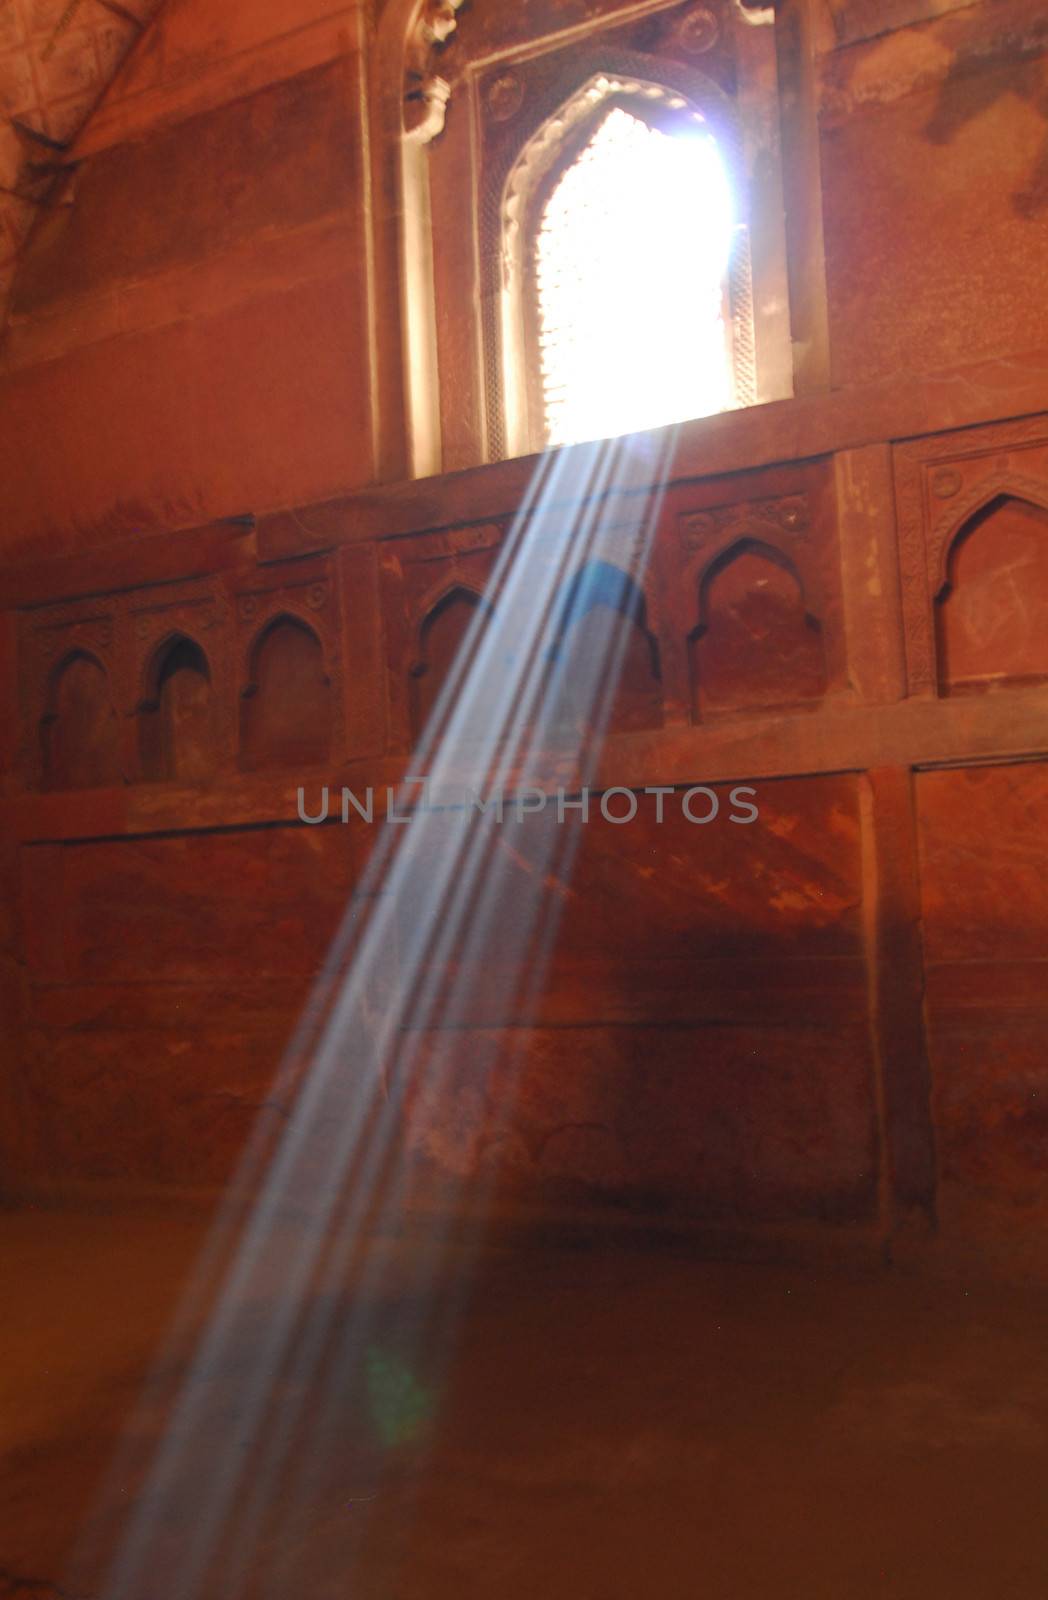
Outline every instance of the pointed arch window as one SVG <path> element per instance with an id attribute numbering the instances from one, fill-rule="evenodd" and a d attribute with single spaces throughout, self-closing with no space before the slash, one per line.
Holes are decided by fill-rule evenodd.
<path id="1" fill-rule="evenodd" d="M 533 18 L 507 12 L 495 37 L 463 24 L 455 35 L 454 110 L 442 132 L 423 146 L 407 131 L 400 147 L 419 184 L 404 183 L 403 290 L 407 332 L 405 363 L 413 470 L 422 474 L 524 455 L 575 440 L 614 437 L 789 396 L 793 380 L 774 10 L 734 3 L 697 12 L 665 1 L 657 6 L 636 2 L 536 38 Z"/>
<path id="2" fill-rule="evenodd" d="M 638 431 L 724 410 L 738 402 L 728 275 L 736 229 L 735 203 L 727 167 L 717 142 L 696 113 L 680 115 L 680 102 L 655 121 L 646 107 L 615 104 L 602 116 L 570 164 L 560 170 L 542 202 L 534 232 L 528 276 L 538 369 L 533 376 L 543 444 L 558 445 Z"/>
<path id="3" fill-rule="evenodd" d="M 501 354 L 487 412 L 493 454 L 511 454 L 647 430 L 774 398 L 789 389 L 785 354 L 789 330 L 778 313 L 786 302 L 771 255 L 763 246 L 755 261 L 750 250 L 754 186 L 744 158 L 745 140 L 735 105 L 717 87 L 691 72 L 688 91 L 624 72 L 602 71 L 588 78 L 521 145 L 500 187 L 498 258 Z"/>

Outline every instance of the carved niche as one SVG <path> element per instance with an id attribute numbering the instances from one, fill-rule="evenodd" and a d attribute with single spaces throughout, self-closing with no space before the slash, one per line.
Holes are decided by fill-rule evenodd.
<path id="1" fill-rule="evenodd" d="M 814 542 L 812 510 L 808 494 L 798 493 L 777 498 L 683 513 L 678 522 L 680 557 L 677 592 L 688 609 L 681 618 L 686 642 L 689 709 L 695 721 L 709 715 L 815 705 L 822 701 L 830 682 L 824 624 L 827 607 L 825 553 Z"/>
<path id="2" fill-rule="evenodd" d="M 129 772 L 120 719 L 125 687 L 122 654 L 118 647 L 119 618 L 113 601 L 79 601 L 43 608 L 24 615 L 20 629 L 19 671 L 22 724 L 21 774 L 28 786 L 47 789 L 76 789 L 121 784 Z"/>
<path id="3" fill-rule="evenodd" d="M 577 509 L 536 515 L 528 524 L 530 588 L 536 597 L 529 609 L 544 611 L 542 650 L 546 665 L 545 679 L 535 707 L 537 741 L 576 749 L 606 736 L 658 728 L 663 725 L 661 610 L 655 572 L 659 495 L 644 495 L 634 503 L 612 499 L 581 504 Z"/>
<path id="4" fill-rule="evenodd" d="M 76 790 L 119 785 L 123 780 L 119 722 L 110 691 L 108 675 L 96 656 L 77 650 L 64 659 L 54 674 L 41 727 L 42 786 L 47 789 Z"/>
<path id="5" fill-rule="evenodd" d="M 454 674 L 466 672 L 465 653 L 480 647 L 493 614 L 490 604 L 475 590 L 461 583 L 453 583 L 433 602 L 418 628 L 419 655 L 410 670 L 411 730 L 417 743 L 428 727 L 435 732 L 431 719 L 444 705 L 442 690 L 454 682 Z"/>
<path id="6" fill-rule="evenodd" d="M 132 662 L 137 701 L 139 775 L 146 781 L 202 782 L 232 764 L 236 730 L 230 605 L 224 593 L 213 585 L 193 583 L 132 595 L 128 607 Z"/>
<path id="7" fill-rule="evenodd" d="M 1048 635 L 1042 623 L 1048 604 L 1048 419 L 1039 417 L 904 443 L 894 449 L 900 572 L 908 683 L 911 694 L 954 694 L 1040 682 L 1048 678 Z"/>
<path id="8" fill-rule="evenodd" d="M 663 720 L 660 650 L 656 636 L 649 625 L 649 608 L 643 585 L 638 579 L 636 560 L 623 566 L 599 555 L 586 560 L 561 584 L 552 613 L 552 639 L 549 649 L 548 707 L 543 707 L 548 727 L 558 743 L 567 738 L 574 743 L 590 734 L 598 737 L 661 727 Z"/>
<path id="9" fill-rule="evenodd" d="M 25 613 L 21 623 L 19 676 L 22 719 L 22 777 L 29 786 L 66 789 L 134 781 L 139 778 L 200 780 L 205 774 L 198 760 L 193 771 L 178 772 L 178 761 L 158 748 L 157 692 L 168 645 L 182 639 L 199 651 L 207 666 L 210 768 L 230 764 L 235 746 L 230 610 L 220 582 L 199 582 L 140 589 L 95 600 L 69 602 Z"/>
<path id="10" fill-rule="evenodd" d="M 337 588 L 329 563 L 325 562 L 296 567 L 294 574 L 282 573 L 280 583 L 256 581 L 235 597 L 239 685 L 240 766 L 246 770 L 315 765 L 342 758 L 344 739 L 343 681 Z"/>
<path id="11" fill-rule="evenodd" d="M 388 542 L 382 554 L 382 570 L 392 721 L 404 749 L 420 736 L 443 688 L 458 669 L 463 674 L 440 734 L 466 744 L 503 745 L 507 740 L 578 745 L 583 732 L 622 732 L 662 726 L 662 707 L 657 596 L 648 570 L 655 531 L 644 514 L 598 506 L 516 520 L 509 535 L 495 522 Z"/>
<path id="12" fill-rule="evenodd" d="M 317 560 L 285 566 L 278 579 L 265 572 L 232 589 L 222 578 L 143 588 L 98 600 L 74 601 L 26 612 L 20 623 L 19 690 L 22 721 L 21 776 L 31 787 L 68 789 L 143 780 L 198 783 L 237 766 L 239 737 L 241 765 L 262 767 L 337 756 L 345 742 L 339 596 L 330 564 Z"/>
<path id="13" fill-rule="evenodd" d="M 491 522 L 386 542 L 380 553 L 380 576 L 386 640 L 390 718 L 395 747 L 405 751 L 416 745 L 455 668 L 467 639 L 479 644 L 478 631 L 495 618 L 499 600 L 493 588 L 503 534 L 502 525 Z M 471 675 L 469 704 L 460 704 L 461 715 L 455 725 L 456 736 L 464 742 L 497 737 L 498 694 L 506 678 L 506 661 L 486 660 L 483 673 Z"/>

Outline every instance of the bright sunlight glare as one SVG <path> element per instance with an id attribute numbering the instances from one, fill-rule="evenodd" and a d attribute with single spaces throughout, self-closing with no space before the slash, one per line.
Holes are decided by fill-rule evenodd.
<path id="1" fill-rule="evenodd" d="M 719 411 L 732 404 L 732 377 L 723 298 L 734 220 L 731 186 L 715 140 L 705 131 L 667 135 L 617 106 L 605 117 L 575 162 L 565 171 L 544 208 L 536 248 L 542 382 L 548 445 L 560 445 L 621 435 Z"/>

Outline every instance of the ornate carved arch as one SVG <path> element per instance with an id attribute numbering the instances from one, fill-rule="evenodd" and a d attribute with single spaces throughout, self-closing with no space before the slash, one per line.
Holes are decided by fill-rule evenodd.
<path id="1" fill-rule="evenodd" d="M 57 703 L 60 687 L 67 674 L 78 663 L 85 663 L 99 673 L 100 704 L 107 717 L 107 728 L 111 737 L 106 740 L 107 766 L 111 766 L 110 777 L 114 783 L 126 782 L 126 768 L 121 744 L 120 723 L 112 674 L 101 653 L 80 642 L 74 642 L 55 658 L 45 678 L 42 710 L 37 727 L 37 773 L 41 786 L 52 788 L 80 788 L 81 784 L 55 778 L 56 737 L 63 720 Z M 74 718 L 65 724 L 61 737 L 63 748 L 68 752 L 68 740 L 76 747 L 85 727 Z M 98 779 L 88 779 L 88 785 L 95 786 Z M 81 757 L 85 747 L 81 744 Z"/>
<path id="2" fill-rule="evenodd" d="M 258 688 L 254 676 L 258 652 L 266 637 L 276 628 L 284 623 L 289 623 L 312 636 L 319 648 L 326 682 L 330 685 L 336 684 L 338 670 L 328 645 L 320 630 L 298 610 L 282 604 L 274 607 L 263 619 L 250 635 L 242 647 L 241 664 L 241 698 L 254 692 Z"/>
<path id="3" fill-rule="evenodd" d="M 416 599 L 412 609 L 412 628 L 418 639 L 429 622 L 455 595 L 460 595 L 470 603 L 476 605 L 490 617 L 494 616 L 496 607 L 493 601 L 472 584 L 460 576 L 453 574 L 437 580 Z"/>
<path id="4" fill-rule="evenodd" d="M 899 550 L 899 571 L 904 625 L 908 687 L 912 694 L 939 693 L 939 651 L 936 635 L 936 602 L 945 585 L 952 548 L 972 519 L 998 499 L 1009 497 L 1048 510 L 1048 478 L 1033 475 L 1041 468 L 1039 449 L 1045 443 L 1043 418 L 1026 418 L 924 439 L 905 441 L 895 446 L 895 478 Z"/>
<path id="5" fill-rule="evenodd" d="M 742 543 L 749 542 L 779 554 L 796 574 L 807 608 L 820 622 L 825 613 L 827 600 L 820 568 L 818 546 L 811 540 L 811 509 L 806 495 L 794 494 L 774 500 L 686 513 L 679 520 L 684 549 L 693 553 L 686 570 L 689 581 L 700 591 L 711 568 Z"/>
<path id="6" fill-rule="evenodd" d="M 624 622 L 638 627 L 647 641 L 653 672 L 657 678 L 661 675 L 661 654 L 657 635 L 651 625 L 651 609 L 645 585 L 627 568 L 601 555 L 592 555 L 568 574 L 561 583 L 554 614 L 556 618 L 550 650 L 551 660 L 559 657 L 575 626 L 598 604 L 603 604 L 616 611 Z M 587 580 L 591 574 L 595 581 L 593 598 L 581 609 L 571 611 L 573 596 Z M 605 577 L 609 584 L 616 584 L 626 603 L 622 604 L 601 593 Z"/>
<path id="7" fill-rule="evenodd" d="M 710 79 L 695 69 L 681 68 L 669 62 L 617 50 L 598 50 L 601 66 L 593 70 L 580 62 L 566 81 L 576 80 L 564 99 L 542 118 L 547 102 L 540 102 L 529 120 L 531 131 L 523 136 L 501 185 L 499 243 L 505 274 L 507 254 L 526 205 L 551 170 L 563 163 L 564 151 L 584 142 L 593 126 L 615 103 L 627 103 L 642 110 L 646 106 L 693 116 L 713 133 L 736 182 L 742 182 L 737 114 L 730 98 Z"/>
<path id="8" fill-rule="evenodd" d="M 948 580 L 949 559 L 953 547 L 975 516 L 999 499 L 1012 498 L 1048 511 L 1048 484 L 1003 469 L 983 479 L 958 501 L 933 525 L 928 538 L 926 552 L 930 597 L 933 602 L 940 596 Z"/>
<path id="9" fill-rule="evenodd" d="M 207 651 L 192 633 L 173 621 L 144 656 L 139 674 L 137 713 L 137 777 L 146 782 L 209 780 L 220 766 L 231 759 L 229 718 L 225 716 L 221 688 L 216 694 L 215 667 Z M 183 680 L 173 691 L 184 712 L 188 706 L 196 729 L 186 744 L 184 723 L 173 727 L 164 710 L 175 677 Z M 186 672 L 202 681 L 204 692 L 199 696 L 199 684 L 188 687 L 185 676 Z M 164 681 L 170 663 L 174 668 L 173 676 Z M 179 692 L 188 688 L 188 702 Z"/>
<path id="10" fill-rule="evenodd" d="M 264 617 L 251 630 L 240 652 L 244 678 L 238 695 L 239 717 L 238 761 L 243 770 L 341 759 L 344 741 L 341 669 L 337 660 L 337 636 L 325 637 L 326 629 L 293 605 L 283 604 L 280 593 L 269 595 Z M 291 644 L 291 655 L 282 647 L 264 678 L 261 669 L 263 650 L 280 633 L 284 634 L 282 645 Z M 296 637 L 309 642 L 309 652 L 304 658 L 295 652 Z"/>
<path id="11" fill-rule="evenodd" d="M 701 722 L 708 714 L 733 715 L 768 711 L 777 706 L 814 706 L 824 699 L 828 684 L 827 645 L 823 619 L 814 609 L 797 561 L 775 541 L 743 534 L 728 541 L 703 564 L 698 579 L 697 620 L 686 634 L 692 717 Z M 748 569 L 734 575 L 734 589 L 729 579 L 727 605 L 714 606 L 713 589 L 738 561 L 749 557 L 780 576 L 770 588 Z"/>
<path id="12" fill-rule="evenodd" d="M 749 210 L 737 112 L 731 97 L 701 71 L 669 60 L 618 49 L 596 40 L 577 52 L 545 93 L 530 104 L 517 122 L 515 138 L 488 167 L 481 195 L 479 229 L 481 287 L 488 380 L 485 401 L 490 455 L 518 454 L 537 447 L 534 425 L 528 418 L 524 379 L 529 341 L 525 333 L 525 259 L 536 208 L 558 170 L 569 165 L 594 128 L 613 106 L 620 103 L 641 116 L 654 110 L 701 122 L 717 141 L 740 203 L 740 241 L 746 237 Z M 747 270 L 744 296 L 752 299 Z"/>
<path id="13" fill-rule="evenodd" d="M 183 642 L 193 647 L 199 654 L 204 663 L 210 684 L 214 679 L 213 663 L 207 651 L 197 638 L 180 626 L 172 625 L 153 645 L 143 661 L 139 672 L 137 709 L 142 709 L 155 701 L 160 673 L 170 653 L 178 644 Z"/>
<path id="14" fill-rule="evenodd" d="M 495 615 L 495 607 L 476 587 L 458 576 L 454 575 L 429 587 L 412 610 L 412 652 L 407 671 L 411 731 L 417 740 L 430 726 L 437 702 L 433 697 L 448 693 L 452 683 L 469 696 L 483 696 L 490 681 L 490 671 L 477 672 L 474 648 L 478 640 L 478 629 L 484 633 Z M 461 638 L 452 635 L 450 654 L 434 648 L 433 629 L 463 603 L 468 611 Z M 463 666 L 466 674 L 459 679 L 459 671 Z"/>
<path id="15" fill-rule="evenodd" d="M 820 613 L 812 609 L 812 594 L 809 579 L 795 552 L 785 550 L 777 543 L 768 539 L 759 531 L 742 529 L 728 542 L 711 554 L 699 570 L 697 576 L 698 608 L 698 621 L 690 636 L 695 637 L 708 625 L 708 593 L 716 577 L 743 553 L 752 553 L 787 572 L 795 581 L 803 604 L 806 620 L 821 630 L 822 620 Z"/>
<path id="16" fill-rule="evenodd" d="M 54 703 L 55 691 L 68 668 L 77 660 L 87 661 L 99 669 L 103 676 L 115 711 L 116 707 L 112 677 L 103 655 L 86 644 L 78 642 L 72 644 L 50 664 L 46 677 L 42 716 L 46 719 L 54 715 Z"/>

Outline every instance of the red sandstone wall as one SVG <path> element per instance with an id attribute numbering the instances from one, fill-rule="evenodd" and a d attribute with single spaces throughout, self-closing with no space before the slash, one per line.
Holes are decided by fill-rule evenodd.
<path id="1" fill-rule="evenodd" d="M 514 844 L 499 917 L 475 971 L 457 969 L 462 998 L 439 1031 L 427 1030 L 411 1060 L 406 1135 L 423 1191 L 471 1181 L 496 1168 L 502 1194 L 528 1203 L 599 1200 L 739 1220 L 814 1216 L 867 1220 L 875 1213 L 877 1156 L 871 1043 L 866 1018 L 856 780 L 812 779 L 763 786 L 761 827 L 740 829 L 723 816 L 706 829 L 688 825 L 674 805 L 659 828 L 649 801 L 636 827 L 614 828 L 597 815 L 580 831 L 578 857 L 543 899 L 541 917 L 561 909 L 548 976 L 533 1005 L 517 999 L 523 954 L 514 921 L 551 846 L 552 817 L 536 820 Z M 311 829 L 296 826 L 30 846 L 22 857 L 22 891 L 31 992 L 21 1089 L 21 1157 L 24 1175 L 190 1185 L 222 1181 L 257 1116 L 280 1130 L 288 1097 L 270 1088 L 282 1051 L 350 898 L 366 839 L 337 825 Z M 398 895 L 398 918 L 407 934 L 424 902 L 431 862 Z M 373 1093 L 369 1063 L 346 1052 L 346 1092 Z M 447 823 L 449 849 L 463 825 L 455 815 Z"/>
<path id="2" fill-rule="evenodd" d="M 489 1166 L 518 1198 L 551 1202 L 597 1201 L 747 1222 L 817 1216 L 842 1222 L 876 1215 L 877 1145 L 872 1048 L 866 1017 L 858 788 L 854 776 L 760 784 L 761 820 L 752 826 L 732 824 L 728 787 L 719 790 L 723 808 L 708 826 L 690 825 L 673 797 L 659 826 L 652 797 L 642 798 L 635 822 L 617 827 L 596 814 L 577 829 L 578 855 L 549 879 L 547 863 L 564 836 L 553 814 L 543 814 L 511 846 L 501 915 L 473 977 L 466 1010 L 429 1035 L 409 1098 L 408 1143 L 420 1161 L 468 1182 Z M 547 878 L 541 910 L 557 922 L 548 975 L 532 1008 L 508 1001 L 520 985 L 521 945 L 516 923 L 538 877 Z M 401 914 L 407 929 L 424 888 L 403 895 Z M 463 824 L 453 816 L 447 824 L 448 848 Z"/>
<path id="3" fill-rule="evenodd" d="M 584 837 L 547 985 L 526 1015 L 490 1003 L 420 1042 L 431 1088 L 412 1087 L 405 1138 L 435 1185 L 496 1170 L 509 1198 L 544 1205 L 597 1200 L 748 1222 L 810 1218 L 893 1224 L 915 1206 L 967 1231 L 1027 1229 L 1044 1211 L 1041 778 L 1048 713 L 1038 600 L 1045 594 L 1048 434 L 1042 299 L 1043 31 L 1029 4 L 893 4 L 889 19 L 847 0 L 827 7 L 815 42 L 830 369 L 840 394 L 684 429 L 645 595 L 648 639 L 632 637 L 601 783 L 756 782 L 763 798 L 761 829 L 710 833 L 593 827 Z M 347 496 L 375 476 L 364 174 L 363 31 L 355 13 L 182 1 L 167 8 L 84 138 L 76 204 L 40 226 L 22 266 L 2 358 L 4 524 L 2 881 L 11 888 L 0 929 L 0 996 L 13 1023 L 0 1114 L 5 1183 L 15 1189 L 86 1179 L 210 1184 L 227 1173 L 257 1113 L 280 1127 L 271 1074 L 368 849 L 358 830 L 296 828 L 290 769 L 267 764 L 297 732 L 250 663 L 259 627 L 283 608 L 316 633 L 314 658 L 293 641 L 270 675 L 309 703 L 310 770 L 319 781 L 395 782 L 456 634 L 426 629 L 434 601 L 451 582 L 482 591 L 531 465 Z M 211 677 L 210 768 L 189 778 L 151 768 L 147 671 L 170 614 L 205 653 Z M 93 651 L 112 699 L 70 735 L 91 679 L 57 707 L 51 677 L 71 650 Z M 277 506 L 296 509 L 235 530 L 217 519 Z M 168 707 L 174 728 L 194 715 L 192 696 Z M 548 751 L 551 783 L 571 755 Z M 948 379 L 935 369 L 985 358 Z"/>
<path id="4" fill-rule="evenodd" d="M 990 1218 L 1014 1233 L 1016 1249 L 1032 1249 L 1048 1208 L 1044 1166 L 1046 1026 L 1044 976 L 1048 937 L 1048 895 L 1045 890 L 1045 842 L 1048 813 L 1048 772 L 1043 762 L 922 774 L 918 780 L 929 1035 L 933 1064 L 944 1218 L 951 1227 L 970 1227 Z"/>
<path id="5" fill-rule="evenodd" d="M 279 1124 L 287 1109 L 270 1089 L 284 1045 L 344 911 L 354 877 L 349 830 L 285 827 L 33 847 L 23 859 L 22 904 L 33 979 L 21 1090 L 22 1139 L 27 1169 L 90 1178 L 189 1186 L 223 1181 L 257 1117 Z"/>
<path id="6" fill-rule="evenodd" d="M 0 468 L 5 488 L 3 545 L 10 559 L 91 545 L 118 532 L 155 531 L 342 492 L 375 476 L 372 337 L 397 315 L 398 294 L 368 266 L 366 173 L 368 26 L 357 10 L 313 0 L 264 7 L 175 0 L 164 6 L 78 142 L 75 203 L 42 213 L 16 279 L 9 326 L 0 353 Z M 853 0 L 810 0 L 816 70 L 809 115 L 818 120 L 821 169 L 791 177 L 823 200 L 829 377 L 838 388 L 1048 344 L 1041 288 L 1045 193 L 1045 33 L 1036 8 L 1026 0 L 952 7 L 912 0 L 884 12 Z M 476 36 L 448 66 L 525 40 L 517 11 L 511 25 L 466 16 Z M 819 301 L 822 267 L 797 262 L 796 292 Z M 528 20 L 529 37 L 579 19 L 551 7 Z M 467 412 L 477 408 L 469 373 L 455 376 Z M 381 306 L 383 327 L 369 328 L 369 307 Z M 816 157 L 789 150 L 791 169 Z"/>
<path id="7" fill-rule="evenodd" d="M 172 5 L 161 12 L 79 145 L 74 202 L 43 212 L 21 260 L 0 361 L 0 395 L 6 421 L 0 441 L 5 559 L 88 547 L 101 537 L 155 531 L 334 492 L 372 477 L 369 334 L 367 322 L 364 126 L 358 17 L 345 10 L 318 19 L 303 5 L 296 16 L 224 13 L 217 37 L 211 9 Z"/>
<path id="8" fill-rule="evenodd" d="M 996 5 L 975 5 L 907 27 L 877 31 L 878 8 L 867 8 L 868 27 L 848 31 L 846 13 L 863 9 L 841 4 L 838 30 L 825 29 L 821 62 L 820 109 L 823 208 L 832 382 L 840 387 L 903 371 L 919 373 L 982 356 L 1016 354 L 1048 345 L 1048 309 L 1043 292 L 1046 219 L 1048 215 L 1048 36 L 1041 8 L 1019 0 Z M 919 15 L 934 8 L 915 5 L 900 9 Z"/>
<path id="9" fill-rule="evenodd" d="M 951 1235 L 1014 1244 L 1048 1208 L 1043 1141 L 1043 785 L 1046 665 L 1033 617 L 1048 574 L 1048 393 L 1038 415 L 830 452 L 805 463 L 711 476 L 702 468 L 718 435 L 702 422 L 682 429 L 642 586 L 612 627 L 625 630 L 624 672 L 593 785 L 753 784 L 761 811 L 753 827 L 686 825 L 672 803 L 661 827 L 645 812 L 623 829 L 593 816 L 569 865 L 550 867 L 550 814 L 496 840 L 486 873 L 500 873 L 499 914 L 478 955 L 452 963 L 461 986 L 452 1011 L 417 1028 L 393 1089 L 404 1094 L 403 1147 L 429 1201 L 493 1188 L 500 1203 L 543 1209 L 600 1204 L 750 1225 L 826 1220 L 891 1230 L 911 1212 L 938 1213 Z M 385 788 L 414 766 L 417 683 L 433 698 L 490 575 L 530 469 L 512 464 L 263 518 L 251 533 L 198 529 L 174 553 L 163 539 L 31 570 L 9 580 L 7 626 L 15 700 L 6 704 L 12 771 L 2 808 L 14 904 L 7 937 L 9 990 L 22 995 L 18 1048 L 0 1119 L 7 1184 L 19 1189 L 82 1181 L 208 1185 L 222 1181 L 257 1117 L 279 1134 L 292 1090 L 272 1075 L 377 835 L 362 823 L 307 828 L 295 822 L 296 784 Z M 640 450 L 590 552 L 627 581 L 645 458 Z M 418 923 L 442 843 L 435 823 L 430 854 L 400 891 L 379 1007 L 403 991 L 398 953 Z M 541 782 L 571 782 L 582 735 L 569 693 L 545 737 Z M 549 971 L 525 1004 L 517 994 L 528 897 L 551 922 Z M 195 641 L 208 675 L 207 694 L 190 659 L 161 694 L 153 668 L 173 630 Z M 567 510 L 536 523 L 530 536 L 539 565 L 563 558 Z M 341 1086 L 348 1099 L 374 1089 L 367 1052 L 347 1049 Z M 718 447 L 751 455 L 760 419 L 737 417 Z M 888 433 L 904 432 L 912 389 L 900 384 Z M 830 445 L 842 418 L 830 405 L 809 417 Z M 91 660 L 65 696 L 63 663 Z M 281 617 L 280 648 L 257 651 Z M 583 570 L 569 553 L 564 593 Z"/>

